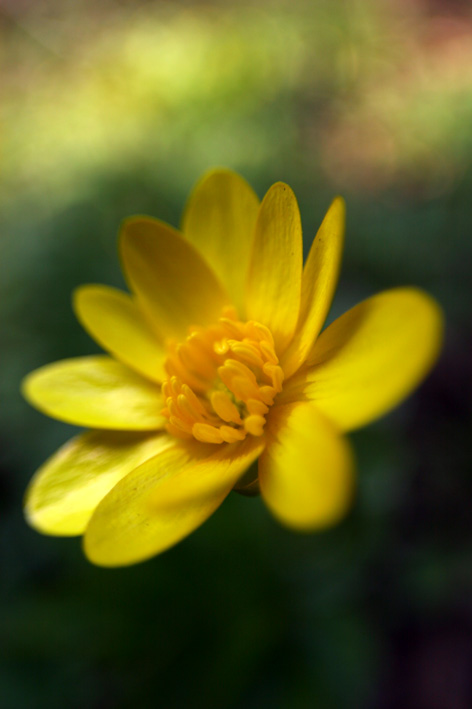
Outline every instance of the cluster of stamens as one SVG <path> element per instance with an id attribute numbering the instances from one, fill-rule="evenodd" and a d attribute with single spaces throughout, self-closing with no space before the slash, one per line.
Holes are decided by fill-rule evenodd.
<path id="1" fill-rule="evenodd" d="M 276 396 L 282 389 L 284 375 L 275 351 L 273 338 L 268 328 L 255 321 L 242 322 L 237 320 L 236 314 L 228 309 L 215 325 L 205 328 L 193 327 L 183 343 L 169 342 L 165 367 L 168 377 L 162 385 L 165 406 L 163 413 L 168 419 L 167 430 L 175 436 L 186 439 L 194 438 L 205 443 L 231 443 L 243 440 L 247 435 L 262 436 L 268 411 Z"/>

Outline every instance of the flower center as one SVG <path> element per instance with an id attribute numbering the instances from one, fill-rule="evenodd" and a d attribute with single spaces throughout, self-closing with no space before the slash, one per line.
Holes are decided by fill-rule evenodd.
<path id="1" fill-rule="evenodd" d="M 284 375 L 275 351 L 273 338 L 268 327 L 254 321 L 240 322 L 232 309 L 227 309 L 215 325 L 205 328 L 193 327 L 183 343 L 167 342 L 168 354 L 165 367 L 168 377 L 163 383 L 162 390 L 166 405 L 162 413 L 168 418 L 167 431 L 178 437 L 188 439 L 193 438 L 206 443 L 231 443 L 243 440 L 247 435 L 262 436 L 268 411 L 276 396 L 282 389 Z"/>

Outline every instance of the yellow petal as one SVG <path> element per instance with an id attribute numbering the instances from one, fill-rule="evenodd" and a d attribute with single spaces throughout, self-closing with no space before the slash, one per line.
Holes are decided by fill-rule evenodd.
<path id="1" fill-rule="evenodd" d="M 269 424 L 267 448 L 259 460 L 259 480 L 262 497 L 272 512 L 283 524 L 301 531 L 309 531 L 337 522 L 344 514 L 352 498 L 353 480 L 353 460 L 350 446 L 327 419 L 318 412 L 313 404 L 305 402 L 279 407 L 274 411 Z"/>
<path id="2" fill-rule="evenodd" d="M 226 494 L 233 488 L 254 461 L 261 455 L 266 445 L 265 437 L 249 436 L 243 441 L 223 446 L 212 445 L 203 447 L 190 444 L 188 448 L 192 459 L 191 465 L 187 466 L 174 476 L 162 481 L 156 492 L 150 499 L 149 504 L 154 510 L 164 510 L 193 501 L 215 495 Z"/>
<path id="3" fill-rule="evenodd" d="M 286 378 L 290 377 L 304 362 L 326 319 L 336 287 L 338 279 L 344 242 L 345 220 L 345 204 L 342 198 L 337 197 L 331 205 L 320 227 L 313 243 L 303 271 L 301 303 L 300 313 L 295 336 L 284 356 L 282 364 Z"/>
<path id="4" fill-rule="evenodd" d="M 215 322 L 221 315 L 222 308 L 229 304 L 229 299 L 216 275 L 195 249 L 178 231 L 163 223 L 148 217 L 133 217 L 124 222 L 121 237 L 121 253 L 125 272 L 132 288 L 138 295 L 147 312 L 152 319 L 163 339 L 167 337 L 181 338 L 187 335 L 189 325 L 207 325 Z"/>
<path id="5" fill-rule="evenodd" d="M 442 337 L 442 314 L 438 305 L 431 297 L 419 290 L 411 288 L 401 288 L 383 292 L 361 303 L 338 319 L 323 332 L 316 343 L 308 363 L 309 368 L 304 377 L 304 392 L 322 412 L 344 430 L 350 430 L 363 425 L 384 414 L 396 405 L 416 387 L 430 370 L 439 353 Z M 298 373 L 293 379 L 296 384 Z"/>
<path id="6" fill-rule="evenodd" d="M 282 183 L 276 183 L 268 191 L 261 205 L 256 225 L 254 244 L 249 272 L 247 292 L 247 316 L 268 326 L 274 337 L 277 352 L 280 356 L 286 348 L 294 334 L 299 314 L 300 304 L 302 269 L 302 231 L 299 211 L 295 196 L 289 186 Z"/>
<path id="7" fill-rule="evenodd" d="M 39 469 L 33 478 L 26 494 L 25 511 L 28 522 L 35 528 L 45 534 L 66 536 L 82 534 L 94 510 L 103 497 L 115 486 L 117 482 L 139 465 L 170 445 L 172 440 L 164 434 L 153 435 L 138 433 L 103 431 L 92 431 L 78 436 L 68 442 Z"/>
<path id="8" fill-rule="evenodd" d="M 44 366 L 31 373 L 24 379 L 22 388 L 25 398 L 43 413 L 66 422 L 85 427 L 124 430 L 149 430 L 162 428 L 166 421 L 161 415 L 162 401 L 159 386 L 145 379 L 120 363 L 106 356 L 92 356 L 65 360 Z"/>
<path id="9" fill-rule="evenodd" d="M 236 480 L 258 455 L 261 449 L 261 443 L 254 440 L 225 446 L 206 459 L 202 459 L 198 451 L 209 453 L 213 446 L 187 447 L 183 445 L 164 451 L 142 465 L 120 481 L 100 503 L 91 519 L 84 538 L 85 553 L 92 562 L 104 566 L 122 566 L 142 561 L 171 547 L 199 526 L 213 513 L 233 487 Z M 197 459 L 193 458 L 192 450 L 196 452 Z"/>
<path id="10" fill-rule="evenodd" d="M 244 314 L 244 299 L 246 282 L 257 214 L 259 206 L 259 199 L 250 186 L 241 176 L 229 170 L 217 169 L 206 174 L 196 185 L 190 197 L 184 213 L 183 224 L 183 233 L 195 245 L 222 280 L 233 303 L 238 307 L 240 314 Z"/>
<path id="11" fill-rule="evenodd" d="M 125 364 L 151 380 L 159 382 L 164 378 L 163 364 L 165 356 L 163 344 L 159 340 L 135 300 L 127 294 L 116 289 L 101 285 L 85 285 L 77 289 L 74 294 L 74 308 L 77 316 L 82 325 L 101 346 Z"/>

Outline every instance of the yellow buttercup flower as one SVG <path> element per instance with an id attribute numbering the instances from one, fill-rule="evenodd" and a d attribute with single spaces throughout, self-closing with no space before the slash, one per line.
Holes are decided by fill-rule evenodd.
<path id="1" fill-rule="evenodd" d="M 442 326 L 441 310 L 430 296 L 414 288 L 390 289 L 359 304 L 321 332 L 337 283 L 344 236 L 345 207 L 341 198 L 336 198 L 327 212 L 303 268 L 301 219 L 294 194 L 286 184 L 276 183 L 261 202 L 240 175 L 218 169 L 202 177 L 188 201 L 181 232 L 150 217 L 133 217 L 124 223 L 120 239 L 120 252 L 131 295 L 99 284 L 83 286 L 75 293 L 74 306 L 80 322 L 110 355 L 80 357 L 45 366 L 26 377 L 23 388 L 26 398 L 44 413 L 70 423 L 93 429 L 71 440 L 38 470 L 25 498 L 29 524 L 45 534 L 84 535 L 84 550 L 90 561 L 103 566 L 125 565 L 144 560 L 175 544 L 205 521 L 233 489 L 260 493 L 272 513 L 287 526 L 306 532 L 334 523 L 346 512 L 353 492 L 353 457 L 345 433 L 380 417 L 407 395 L 429 371 L 439 351 Z M 257 470 L 252 477 L 247 472 L 258 458 Z"/>

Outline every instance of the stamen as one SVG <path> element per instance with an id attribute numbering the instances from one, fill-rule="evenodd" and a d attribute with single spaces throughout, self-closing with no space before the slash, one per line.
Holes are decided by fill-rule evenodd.
<path id="1" fill-rule="evenodd" d="M 193 424 L 192 416 L 186 416 L 184 412 L 183 412 L 178 404 L 178 399 L 173 399 L 169 398 L 166 403 L 167 403 L 167 407 L 170 413 L 170 417 L 180 420 L 183 423 L 187 421 L 189 424 Z"/>
<path id="2" fill-rule="evenodd" d="M 235 307 L 231 305 L 230 305 L 223 307 L 222 315 L 222 319 L 227 319 L 231 321 L 237 321 L 238 317 L 237 311 Z"/>
<path id="3" fill-rule="evenodd" d="M 272 334 L 269 329 L 265 326 L 255 321 L 251 321 L 247 323 L 247 327 L 250 332 L 250 337 L 254 339 L 258 339 L 260 341 L 266 340 L 273 349 L 274 345 L 274 340 Z"/>
<path id="4" fill-rule="evenodd" d="M 206 356 L 198 347 L 197 343 L 190 341 L 177 347 L 177 352 L 184 366 L 188 369 L 193 369 L 198 376 L 206 380 L 211 380 L 213 373 L 212 361 L 209 361 L 208 354 Z"/>
<path id="5" fill-rule="evenodd" d="M 232 340 L 228 342 L 228 343 L 233 353 L 246 361 L 250 364 L 254 365 L 258 367 L 263 367 L 264 363 L 256 347 L 250 344 L 246 340 L 242 343 Z"/>
<path id="6" fill-rule="evenodd" d="M 282 390 L 283 383 L 285 376 L 283 370 L 280 366 L 276 366 L 272 373 L 272 379 L 274 388 L 279 392 Z"/>
<path id="7" fill-rule="evenodd" d="M 190 439 L 194 438 L 192 433 L 188 433 L 182 430 L 173 424 L 174 423 L 169 422 L 166 427 L 168 432 L 175 436 L 179 438 L 186 439 Z"/>
<path id="8" fill-rule="evenodd" d="M 248 379 L 243 377 L 233 377 L 231 384 L 230 389 L 235 396 L 240 400 L 245 401 L 250 398 L 254 398 L 257 397 L 258 391 L 257 385 L 253 383 Z"/>
<path id="9" fill-rule="evenodd" d="M 264 373 L 271 378 L 274 388 L 279 391 L 281 390 L 284 377 L 283 370 L 278 366 L 273 364 L 269 363 L 264 364 L 263 369 Z"/>
<path id="10" fill-rule="evenodd" d="M 202 442 L 209 443 L 223 443 L 223 438 L 219 429 L 214 426 L 208 424 L 202 423 L 194 423 L 192 430 L 193 436 L 198 440 Z"/>
<path id="11" fill-rule="evenodd" d="M 181 432 L 187 434 L 192 434 L 192 424 L 188 424 L 183 421 L 179 417 L 175 417 L 171 415 L 170 418 L 170 423 L 177 429 Z"/>
<path id="12" fill-rule="evenodd" d="M 268 361 L 274 364 L 278 364 L 278 359 L 272 347 L 267 341 L 263 340 L 259 343 L 260 350 Z"/>
<path id="13" fill-rule="evenodd" d="M 165 405 L 161 413 L 168 419 L 167 429 L 170 434 L 183 439 L 193 438 L 204 443 L 229 444 L 244 440 L 247 435 L 263 436 L 267 414 L 277 395 L 282 389 L 284 374 L 275 351 L 273 337 L 267 327 L 254 321 L 238 322 L 235 310 L 227 310 L 215 325 L 206 328 L 194 326 L 190 329 L 188 337 L 181 343 L 169 342 L 165 368 L 169 376 L 163 383 L 162 390 Z"/>
<path id="14" fill-rule="evenodd" d="M 188 400 L 190 405 L 200 414 L 205 413 L 205 408 L 201 402 L 192 390 L 192 389 L 185 384 L 182 384 L 182 391 Z"/>
<path id="15" fill-rule="evenodd" d="M 173 395 L 171 381 L 167 380 L 163 382 L 162 387 L 162 392 L 164 399 L 166 399 L 171 396 Z"/>
<path id="16" fill-rule="evenodd" d="M 218 321 L 224 326 L 223 328 L 226 333 L 228 337 L 238 339 L 244 337 L 243 331 L 242 324 L 234 321 L 224 317 Z"/>
<path id="17" fill-rule="evenodd" d="M 255 415 L 250 415 L 244 419 L 244 427 L 247 432 L 255 436 L 259 436 L 263 435 L 263 430 L 265 423 L 265 419 L 263 416 Z"/>
<path id="18" fill-rule="evenodd" d="M 215 353 L 213 347 L 211 340 L 209 341 L 205 332 L 195 331 L 188 336 L 188 342 L 192 345 L 193 349 L 201 359 L 211 362 L 218 362 L 218 358 Z"/>
<path id="19" fill-rule="evenodd" d="M 250 414 L 265 415 L 269 411 L 269 407 L 261 401 L 254 399 L 248 399 L 246 403 L 247 408 Z"/>
<path id="20" fill-rule="evenodd" d="M 176 396 L 180 393 L 181 387 L 179 380 L 176 376 L 172 376 L 170 380 L 171 394 L 172 396 Z"/>
<path id="21" fill-rule="evenodd" d="M 179 408 L 180 410 L 185 416 L 189 420 L 193 422 L 196 420 L 200 420 L 203 412 L 196 410 L 192 405 L 188 398 L 184 394 L 180 394 L 177 399 Z"/>
<path id="22" fill-rule="evenodd" d="M 243 430 L 234 428 L 229 426 L 221 426 L 219 430 L 224 442 L 228 443 L 232 443 L 238 441 L 244 440 L 246 435 Z"/>
<path id="23" fill-rule="evenodd" d="M 201 378 L 196 376 L 190 369 L 186 368 L 182 361 L 180 360 L 179 353 L 175 351 L 167 360 L 165 366 L 166 371 L 174 378 L 175 377 L 178 381 L 187 383 L 191 388 L 200 391 L 205 391 L 206 384 Z"/>
<path id="24" fill-rule="evenodd" d="M 263 386 L 259 388 L 259 395 L 263 402 L 270 406 L 273 404 L 274 398 L 277 392 L 275 388 L 271 386 Z"/>
<path id="25" fill-rule="evenodd" d="M 224 339 L 214 344 L 214 349 L 215 353 L 219 355 L 223 355 L 227 353 L 230 348 L 228 339 Z"/>
<path id="26" fill-rule="evenodd" d="M 247 379 L 255 384 L 257 383 L 256 377 L 252 371 L 243 363 L 237 360 L 233 359 L 227 359 L 225 362 L 225 368 L 235 376 L 241 376 Z"/>
<path id="27" fill-rule="evenodd" d="M 229 395 L 222 391 L 214 391 L 211 396 L 211 404 L 216 414 L 225 422 L 233 422 L 239 424 L 241 423 L 241 418 L 238 410 L 234 403 L 230 399 Z"/>

